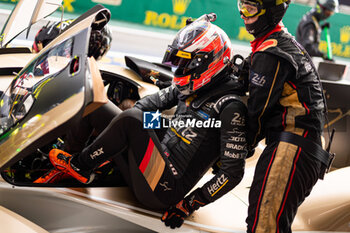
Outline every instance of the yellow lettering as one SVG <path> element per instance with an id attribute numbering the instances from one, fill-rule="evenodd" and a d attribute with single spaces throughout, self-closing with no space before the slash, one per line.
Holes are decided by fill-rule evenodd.
<path id="1" fill-rule="evenodd" d="M 327 52 L 327 42 L 325 41 L 320 41 L 319 48 L 320 51 L 323 52 Z"/>
<path id="2" fill-rule="evenodd" d="M 333 55 L 340 56 L 341 56 L 342 50 L 342 46 L 341 44 L 337 44 L 332 42 L 331 45 L 332 43 L 332 47 Z"/>
<path id="3" fill-rule="evenodd" d="M 175 15 L 170 15 L 166 13 L 158 14 L 157 12 L 151 11 L 146 11 L 145 14 L 145 19 L 143 23 L 146 25 L 158 26 L 158 27 L 175 29 L 178 30 L 182 28 L 186 25 L 186 20 L 190 17 L 184 17 L 179 18 L 179 16 Z"/>
<path id="4" fill-rule="evenodd" d="M 171 29 L 175 29 L 178 30 L 184 27 L 185 25 L 186 27 L 186 20 L 190 17 L 181 17 L 179 21 L 179 17 L 176 15 L 172 15 L 171 18 L 171 22 L 169 26 Z"/>
<path id="5" fill-rule="evenodd" d="M 175 15 L 172 16 L 172 21 L 170 25 L 171 30 L 172 29 L 176 29 L 176 30 L 180 29 L 186 25 L 186 21 L 187 17 L 181 17 L 181 19 L 180 23 L 178 23 L 179 19 L 179 17 Z M 185 23 L 183 25 L 182 21 L 183 23 L 183 19 L 185 19 Z"/>
<path id="6" fill-rule="evenodd" d="M 333 55 L 337 56 L 346 57 L 350 57 L 350 45 L 338 44 L 334 42 L 331 43 L 332 49 L 332 51 Z M 325 52 L 327 52 L 327 43 L 324 41 L 320 41 L 319 47 L 320 51 Z"/>
<path id="7" fill-rule="evenodd" d="M 341 55 L 344 57 L 350 57 L 350 46 L 348 45 L 346 45 Z"/>
<path id="8" fill-rule="evenodd" d="M 146 16 L 144 22 L 145 25 L 150 25 L 157 26 L 157 20 L 158 14 L 156 12 L 152 11 L 146 11 Z"/>
<path id="9" fill-rule="evenodd" d="M 169 14 L 163 13 L 159 15 L 158 21 L 158 25 L 161 27 L 168 27 L 170 24 L 170 19 L 171 21 L 170 17 L 171 18 Z"/>
<path id="10" fill-rule="evenodd" d="M 176 15 L 172 15 L 171 18 L 170 28 L 175 29 L 179 28 L 178 27 L 177 20 L 178 22 L 178 17 Z"/>

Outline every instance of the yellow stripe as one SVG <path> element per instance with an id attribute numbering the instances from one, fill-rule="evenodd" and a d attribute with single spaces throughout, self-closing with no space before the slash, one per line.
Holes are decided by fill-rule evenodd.
<path id="1" fill-rule="evenodd" d="M 226 182 L 217 190 L 212 194 L 210 195 L 213 196 L 222 188 L 222 187 L 226 185 L 226 183 L 230 180 L 226 180 Z"/>
<path id="2" fill-rule="evenodd" d="M 151 190 L 154 191 L 163 173 L 165 167 L 165 163 L 163 159 L 162 159 L 160 154 L 158 151 L 157 156 L 157 163 L 153 164 L 153 171 L 151 174 L 151 175 L 148 180 Z"/>
<path id="3" fill-rule="evenodd" d="M 185 142 L 185 143 L 190 144 L 191 142 L 180 135 L 178 134 L 174 128 L 171 128 L 172 131 Z"/>
<path id="4" fill-rule="evenodd" d="M 264 51 L 268 49 L 269 48 L 277 46 L 278 43 L 276 39 L 270 39 L 268 40 L 267 40 L 260 45 L 257 50 L 260 51 Z"/>
<path id="5" fill-rule="evenodd" d="M 8 116 L 10 116 L 12 113 L 14 107 L 17 103 L 17 100 L 19 96 L 19 94 L 17 94 L 15 100 L 12 105 L 11 108 L 11 109 Z"/>
<path id="6" fill-rule="evenodd" d="M 320 30 L 320 26 L 316 18 L 317 17 L 312 16 L 312 19 L 316 26 L 317 31 L 319 28 Z"/>
<path id="7" fill-rule="evenodd" d="M 153 165 L 155 163 L 156 157 L 156 153 L 159 153 L 156 147 L 154 146 L 151 156 L 146 168 L 145 169 L 143 173 L 143 174 L 146 178 L 148 181 L 148 177 L 152 176 L 154 174 L 150 174 L 152 173 Z"/>
<path id="8" fill-rule="evenodd" d="M 265 104 L 264 108 L 262 112 L 258 118 L 259 129 L 258 130 L 257 134 L 255 136 L 253 145 L 257 144 L 256 143 L 257 137 L 260 133 L 261 131 L 261 118 L 263 115 L 266 109 L 270 99 L 272 91 L 273 88 L 276 80 L 277 74 L 279 70 L 280 65 L 280 61 L 278 61 L 278 63 L 277 68 L 275 73 L 273 82 L 269 92 L 268 98 Z"/>
<path id="9" fill-rule="evenodd" d="M 160 164 L 163 165 L 158 167 L 157 166 L 157 170 L 156 177 L 155 175 L 150 183 L 150 187 L 152 191 L 154 191 L 159 182 L 160 179 L 163 173 L 165 167 L 165 163 Z"/>
<path id="10" fill-rule="evenodd" d="M 260 206 L 259 213 L 258 221 L 256 227 L 256 233 L 275 232 L 277 227 L 276 222 L 279 211 L 283 202 L 284 195 L 288 184 L 292 169 L 293 169 L 294 160 L 297 155 L 298 151 L 298 146 L 284 142 L 280 142 L 277 149 L 274 160 L 271 167 L 266 183 Z"/>
<path id="11" fill-rule="evenodd" d="M 263 15 L 266 11 L 266 9 L 262 9 L 260 13 L 257 15 L 255 16 L 258 16 Z"/>
<path id="12" fill-rule="evenodd" d="M 158 183 L 163 173 L 165 166 L 165 162 L 161 156 L 159 151 L 158 151 L 156 147 L 154 147 L 154 149 L 152 153 L 151 158 L 143 174 L 147 182 L 152 190 L 153 191 Z"/>
<path id="13" fill-rule="evenodd" d="M 160 151 L 156 150 L 152 157 L 152 164 L 149 164 L 150 167 L 151 165 L 151 171 L 150 171 L 148 180 L 150 184 L 151 188 L 155 186 L 159 180 L 161 176 L 163 170 L 158 170 L 165 165 L 165 163 L 161 157 L 159 152 Z"/>
<path id="14" fill-rule="evenodd" d="M 285 117 L 285 124 L 286 126 L 285 131 L 288 131 L 299 135 L 303 135 L 304 129 L 298 128 L 295 127 L 295 121 L 296 117 L 305 115 L 306 114 L 306 110 L 302 104 L 300 103 L 298 95 L 296 90 L 295 90 L 287 83 L 285 83 L 284 86 L 281 97 L 279 102 L 283 107 L 287 108 L 287 113 Z"/>

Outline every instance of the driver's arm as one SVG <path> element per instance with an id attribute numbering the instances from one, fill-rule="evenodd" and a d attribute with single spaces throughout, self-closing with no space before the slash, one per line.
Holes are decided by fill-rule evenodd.
<path id="1" fill-rule="evenodd" d="M 166 226 L 170 226 L 172 228 L 180 227 L 185 219 L 196 210 L 216 200 L 234 188 L 243 178 L 245 163 L 245 159 L 247 155 L 246 132 L 245 124 L 247 111 L 245 105 L 239 101 L 234 101 L 227 105 L 219 116 L 222 123 L 221 128 L 221 150 L 220 158 L 222 165 L 218 173 L 210 180 L 201 187 L 195 190 L 174 206 L 171 207 L 163 214 L 162 219 Z"/>
<path id="2" fill-rule="evenodd" d="M 170 86 L 166 88 L 165 88 L 154 94 L 145 97 L 141 99 L 136 102 L 134 107 L 144 111 L 152 111 L 169 109 L 177 105 L 178 101 L 178 98 L 177 98 L 179 94 L 177 90 L 174 86 Z"/>
<path id="3" fill-rule="evenodd" d="M 201 206 L 198 203 L 205 205 L 216 200 L 234 188 L 240 182 L 243 177 L 245 164 L 245 159 L 247 155 L 246 129 L 245 125 L 246 119 L 246 107 L 242 102 L 234 101 L 227 105 L 221 113 L 220 115 L 220 119 L 222 123 L 221 128 L 221 150 L 220 155 L 221 167 L 214 177 L 206 183 L 200 188 L 196 190 L 185 198 L 191 197 L 189 199 L 197 200 L 197 204 L 194 204 L 194 208 L 197 209 Z"/>

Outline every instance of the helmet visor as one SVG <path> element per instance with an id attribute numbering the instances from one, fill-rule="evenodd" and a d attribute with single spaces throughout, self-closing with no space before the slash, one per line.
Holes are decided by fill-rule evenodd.
<path id="1" fill-rule="evenodd" d="M 247 18 L 256 17 L 254 16 L 259 16 L 265 13 L 265 9 L 263 9 L 262 5 L 258 2 L 243 0 L 238 0 L 238 8 L 240 12 L 240 14 Z"/>
<path id="2" fill-rule="evenodd" d="M 188 67 L 188 66 L 191 62 L 192 58 L 192 54 L 191 53 L 176 49 L 169 45 L 165 53 L 162 63 L 166 65 L 169 65 L 176 68 L 183 67 Z"/>

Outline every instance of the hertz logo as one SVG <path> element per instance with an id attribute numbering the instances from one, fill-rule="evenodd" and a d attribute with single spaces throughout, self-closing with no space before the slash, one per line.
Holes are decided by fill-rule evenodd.
<path id="1" fill-rule="evenodd" d="M 173 6 L 173 11 L 175 14 L 182 15 L 185 13 L 188 7 L 191 2 L 191 0 L 172 0 Z"/>

